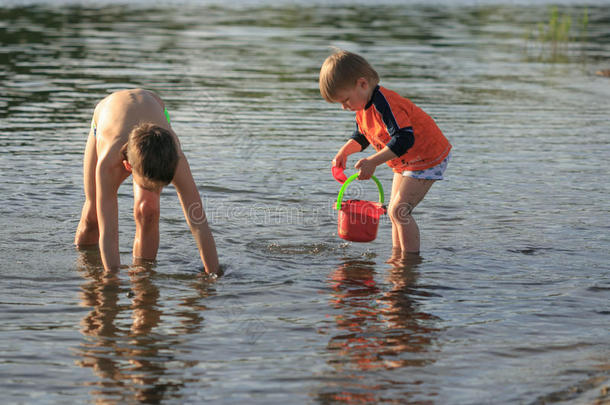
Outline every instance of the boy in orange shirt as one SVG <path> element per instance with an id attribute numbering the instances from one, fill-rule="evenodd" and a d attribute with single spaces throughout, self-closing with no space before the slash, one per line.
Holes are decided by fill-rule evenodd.
<path id="1" fill-rule="evenodd" d="M 181 203 L 187 222 L 198 246 L 201 259 L 208 274 L 216 274 L 220 271 L 214 239 L 208 225 L 201 199 L 186 158 L 182 152 L 178 138 L 170 126 L 168 114 L 163 102 L 155 93 L 140 89 L 117 91 L 99 102 L 95 109 L 84 157 L 84 182 L 86 199 L 75 237 L 75 244 L 79 246 L 99 244 L 102 261 L 107 271 L 120 267 L 117 191 L 120 185 L 129 175 L 133 175 L 134 203 L 133 211 L 136 227 L 133 249 L 134 260 L 155 260 L 159 245 L 160 194 L 163 187 L 170 183 L 174 185 Z"/>
<path id="2" fill-rule="evenodd" d="M 351 52 L 337 51 L 326 59 L 321 69 L 319 80 L 320 91 L 325 100 L 332 103 L 340 103 L 344 109 L 356 112 L 357 130 L 338 152 L 331 164 L 345 169 L 348 156 L 364 149 L 371 143 L 378 153 L 358 161 L 354 167 L 359 170 L 359 180 L 370 179 L 378 165 L 386 163 L 394 170 L 394 176 L 388 210 L 392 225 L 393 257 L 420 252 L 420 235 L 418 227 L 411 214 L 436 180 L 442 180 L 450 156 L 451 146 L 431 117 L 409 100 L 379 85 L 379 75 L 364 58 Z"/>

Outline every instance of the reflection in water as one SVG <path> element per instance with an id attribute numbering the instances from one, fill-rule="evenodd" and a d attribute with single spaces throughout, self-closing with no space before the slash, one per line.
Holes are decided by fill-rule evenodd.
<path id="1" fill-rule="evenodd" d="M 199 330 L 203 319 L 200 312 L 206 308 L 198 302 L 209 295 L 208 282 L 200 280 L 194 283 L 196 296 L 183 298 L 179 312 L 180 322 L 170 335 L 161 334 L 158 330 L 165 315 L 159 302 L 160 292 L 154 281 L 155 273 L 153 264 L 141 264 L 132 266 L 128 271 L 129 282 L 122 280 L 119 276 L 119 271 L 104 271 L 99 255 L 96 251 L 82 251 L 79 260 L 79 269 L 86 281 L 81 288 L 82 305 L 93 308 L 82 321 L 81 331 L 86 338 L 79 350 L 82 360 L 77 361 L 80 366 L 92 368 L 99 379 L 88 384 L 96 388 L 90 392 L 97 397 L 96 403 L 126 403 L 134 402 L 157 403 L 166 398 L 181 398 L 180 391 L 189 380 L 183 377 L 172 378 L 172 368 L 194 367 L 197 363 L 182 361 L 175 356 L 184 340 L 182 334 L 194 333 Z"/>
<path id="2" fill-rule="evenodd" d="M 330 275 L 329 281 L 334 291 L 332 305 L 342 313 L 335 318 L 336 325 L 341 332 L 330 339 L 328 349 L 331 354 L 330 363 L 336 374 L 333 385 L 326 388 L 319 396 L 320 402 L 372 403 L 401 401 L 417 394 L 418 379 L 416 373 L 406 373 L 400 370 L 406 367 L 422 367 L 434 361 L 430 351 L 436 332 L 434 316 L 419 311 L 414 295 L 423 295 L 414 288 L 418 266 L 421 262 L 421 256 L 412 256 L 405 259 L 391 261 L 392 267 L 385 272 L 388 283 L 376 283 L 374 262 L 359 260 L 347 260 Z"/>

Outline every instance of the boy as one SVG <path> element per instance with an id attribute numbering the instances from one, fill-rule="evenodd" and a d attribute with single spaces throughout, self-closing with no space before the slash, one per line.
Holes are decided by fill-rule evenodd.
<path id="1" fill-rule="evenodd" d="M 205 270 L 209 274 L 216 274 L 219 270 L 218 258 L 214 240 L 208 225 L 199 193 L 176 135 L 169 124 L 169 116 L 162 100 L 154 93 L 140 89 L 117 91 L 102 100 L 95 108 L 84 157 L 84 185 L 86 198 L 74 242 L 78 246 L 99 244 L 102 261 L 106 270 L 120 267 L 117 193 L 120 185 L 129 175 L 133 174 L 134 202 L 134 215 L 136 230 L 133 248 L 133 259 L 154 260 L 159 246 L 160 195 L 162 188 L 171 182 L 176 189 L 188 224 L 197 244 Z"/>
<path id="2" fill-rule="evenodd" d="M 357 130 L 338 152 L 332 162 L 333 166 L 345 168 L 348 156 L 364 149 L 371 143 L 378 153 L 358 161 L 354 167 L 359 170 L 359 179 L 364 180 L 370 178 L 379 164 L 386 163 L 395 171 L 388 211 L 392 224 L 393 256 L 405 256 L 410 253 L 418 253 L 420 249 L 420 240 L 419 229 L 411 214 L 413 210 L 426 194 L 435 180 L 442 180 L 450 155 L 451 146 L 433 120 L 428 115 L 409 100 L 379 85 L 379 77 L 377 73 L 365 59 L 358 55 L 345 51 L 338 51 L 326 59 L 320 71 L 319 84 L 321 95 L 329 102 L 341 103 L 342 108 L 356 112 Z"/>

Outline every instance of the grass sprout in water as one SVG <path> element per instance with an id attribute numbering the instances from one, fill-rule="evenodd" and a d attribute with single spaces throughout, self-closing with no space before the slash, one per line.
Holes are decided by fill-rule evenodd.
<path id="1" fill-rule="evenodd" d="M 581 52 L 583 51 L 582 44 L 586 43 L 588 22 L 588 8 L 584 9 L 582 15 L 579 19 L 578 28 L 574 28 L 573 19 L 569 13 L 565 12 L 560 12 L 557 6 L 550 7 L 548 22 L 539 22 L 535 28 L 530 28 L 525 35 L 526 45 L 526 53 L 532 50 L 539 52 L 537 59 L 543 61 L 553 63 L 569 61 L 569 55 L 570 45 L 577 45 Z M 577 33 L 573 32 L 578 29 Z"/>

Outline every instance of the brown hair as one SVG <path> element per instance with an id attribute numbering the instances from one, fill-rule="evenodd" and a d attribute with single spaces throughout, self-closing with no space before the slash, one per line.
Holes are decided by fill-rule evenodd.
<path id="1" fill-rule="evenodd" d="M 131 132 L 129 136 L 126 151 L 126 156 L 134 171 L 145 179 L 149 183 L 142 186 L 146 188 L 157 188 L 169 184 L 173 179 L 179 158 L 177 146 L 174 137 L 170 131 L 159 126 L 149 123 L 142 123 L 135 127 Z"/>
<path id="2" fill-rule="evenodd" d="M 337 92 L 348 88 L 355 85 L 358 78 L 365 78 L 370 84 L 375 85 L 379 82 L 379 75 L 364 58 L 356 54 L 338 49 L 325 60 L 320 70 L 319 83 L 320 92 L 323 98 L 329 102 L 335 102 L 334 98 Z"/>

